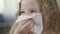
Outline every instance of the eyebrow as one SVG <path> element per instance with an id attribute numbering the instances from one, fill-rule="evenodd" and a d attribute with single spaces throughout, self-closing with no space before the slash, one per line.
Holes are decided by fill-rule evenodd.
<path id="1" fill-rule="evenodd" d="M 29 8 L 31 9 L 27 9 L 30 10 L 36 10 L 36 8 Z"/>

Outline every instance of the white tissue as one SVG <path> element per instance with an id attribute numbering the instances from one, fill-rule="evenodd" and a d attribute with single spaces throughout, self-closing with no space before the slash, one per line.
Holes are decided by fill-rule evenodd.
<path id="1" fill-rule="evenodd" d="M 41 34 L 43 29 L 42 17 L 42 16 L 39 12 L 38 14 L 34 13 L 36 14 L 26 15 L 20 15 L 17 19 L 15 23 L 21 23 L 22 20 L 23 22 L 23 20 L 32 18 L 35 22 L 35 24 L 31 31 L 32 31 L 36 34 Z"/>

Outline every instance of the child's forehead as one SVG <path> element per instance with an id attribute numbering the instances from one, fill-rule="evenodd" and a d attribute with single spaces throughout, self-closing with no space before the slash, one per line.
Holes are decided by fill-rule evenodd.
<path id="1" fill-rule="evenodd" d="M 33 2 L 37 0 L 22 0 L 23 2 L 27 1 L 25 2 Z"/>
<path id="2" fill-rule="evenodd" d="M 39 6 L 36 0 L 22 0 L 21 8 L 22 7 L 23 8 L 27 8 L 25 9 L 30 8 L 35 8 L 39 7 Z"/>
<path id="3" fill-rule="evenodd" d="M 28 4 L 37 4 L 37 1 L 35 0 L 22 0 L 22 5 L 25 4 L 25 5 Z"/>

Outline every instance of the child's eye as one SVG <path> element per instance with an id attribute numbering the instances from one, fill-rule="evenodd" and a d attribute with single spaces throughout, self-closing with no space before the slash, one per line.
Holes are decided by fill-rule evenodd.
<path id="1" fill-rule="evenodd" d="M 25 11 L 21 11 L 21 15 L 23 13 L 25 13 Z"/>
<path id="2" fill-rule="evenodd" d="M 37 12 L 36 11 L 36 10 L 32 10 L 31 13 Z"/>

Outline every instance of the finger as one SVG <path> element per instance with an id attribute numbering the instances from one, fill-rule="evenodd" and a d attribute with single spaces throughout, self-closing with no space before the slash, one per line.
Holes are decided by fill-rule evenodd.
<path id="1" fill-rule="evenodd" d="M 23 21 L 24 22 L 19 23 L 16 29 L 18 30 L 21 29 L 22 26 L 27 23 L 28 20 L 27 19 Z"/>
<path id="2" fill-rule="evenodd" d="M 26 24 L 29 20 L 31 20 L 31 18 L 29 19 L 26 19 L 22 21 L 22 25 Z"/>
<path id="3" fill-rule="evenodd" d="M 19 24 L 20 27 L 27 23 L 28 21 L 28 19 L 24 20 L 20 23 Z"/>
<path id="4" fill-rule="evenodd" d="M 27 31 L 30 31 L 34 25 L 34 22 L 31 20 L 29 20 L 28 23 L 27 23 L 21 28 Z"/>
<path id="5" fill-rule="evenodd" d="M 35 34 L 35 33 L 31 31 L 29 32 L 27 33 L 29 34 Z"/>
<path id="6" fill-rule="evenodd" d="M 24 30 L 23 27 L 28 21 L 28 19 L 25 20 L 21 23 L 19 23 L 16 29 L 16 31 L 19 31 Z"/>
<path id="7" fill-rule="evenodd" d="M 20 28 L 20 32 L 22 33 L 26 33 L 30 32 L 33 26 L 33 21 L 31 20 L 29 20 L 28 23 L 27 23 L 23 26 Z"/>
<path id="8" fill-rule="evenodd" d="M 27 23 L 28 19 L 24 20 L 21 24 L 20 22 L 15 30 L 15 33 L 17 33 L 21 31 L 21 27 L 26 23 Z"/>
<path id="9" fill-rule="evenodd" d="M 16 33 L 20 33 L 18 32 L 23 33 L 27 33 L 32 29 L 33 25 L 33 22 L 34 21 L 30 20 L 25 24 L 23 26 L 19 25 L 18 26 L 16 30 L 17 31 L 19 31 Z"/>
<path id="10" fill-rule="evenodd" d="M 28 21 L 32 19 L 30 18 L 31 19 L 26 19 L 22 21 L 20 22 L 22 23 L 18 23 L 22 26 L 28 22 Z"/>

